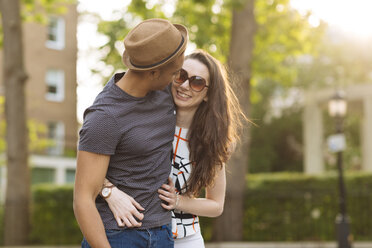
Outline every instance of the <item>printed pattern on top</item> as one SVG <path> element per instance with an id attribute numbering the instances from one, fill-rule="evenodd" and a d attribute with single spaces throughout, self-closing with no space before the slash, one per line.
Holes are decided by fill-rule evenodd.
<path id="1" fill-rule="evenodd" d="M 187 134 L 188 130 L 180 127 L 176 127 L 174 140 L 173 143 L 173 149 L 172 168 L 171 177 L 173 182 L 174 182 L 177 194 L 182 194 L 186 192 L 187 188 L 187 181 L 190 175 L 192 167 L 192 163 L 189 159 L 189 154 L 190 156 L 188 145 Z M 180 238 L 192 235 L 199 231 L 200 231 L 199 220 L 198 216 L 180 211 L 176 209 L 172 211 L 172 231 L 174 239 Z"/>

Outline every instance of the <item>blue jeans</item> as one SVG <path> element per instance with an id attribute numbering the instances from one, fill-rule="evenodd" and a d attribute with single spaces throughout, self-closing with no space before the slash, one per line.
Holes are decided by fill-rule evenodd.
<path id="1" fill-rule="evenodd" d="M 112 248 L 174 248 L 174 241 L 172 236 L 171 227 L 170 225 L 165 225 L 156 228 L 144 229 L 141 230 L 137 229 L 113 230 L 106 230 L 106 235 L 110 244 Z M 92 248 L 84 238 L 82 242 L 82 248 Z"/>

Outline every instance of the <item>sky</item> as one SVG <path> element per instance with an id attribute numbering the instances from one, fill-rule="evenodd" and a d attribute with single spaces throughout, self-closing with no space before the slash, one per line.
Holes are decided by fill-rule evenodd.
<path id="1" fill-rule="evenodd" d="M 370 14 L 372 10 L 372 0 L 291 0 L 291 5 L 300 11 L 311 10 L 314 16 L 314 19 L 321 19 L 330 24 L 330 25 L 350 34 L 357 37 L 364 38 L 372 37 L 372 15 Z"/>
<path id="2" fill-rule="evenodd" d="M 372 0 L 291 0 L 291 5 L 302 13 L 305 13 L 310 10 L 312 14 L 310 20 L 311 24 L 315 26 L 319 24 L 320 19 L 328 23 L 330 26 L 359 39 L 372 38 L 372 5 Z M 78 32 L 78 58 L 77 67 L 78 87 L 77 91 L 78 97 L 78 107 L 77 111 L 78 117 L 78 122 L 82 122 L 83 111 L 93 103 L 95 97 L 102 89 L 101 78 L 92 74 L 89 68 L 97 67 L 102 69 L 104 74 L 108 77 L 110 72 L 105 65 L 97 63 L 101 55 L 97 48 L 104 43 L 105 38 L 97 34 L 96 19 L 83 17 L 79 19 Z M 131 2 L 129 0 L 79 0 L 78 11 L 82 12 L 86 11 L 96 13 L 106 20 L 117 19 L 117 15 L 113 14 L 113 11 L 122 9 Z M 148 2 L 153 2 L 157 0 L 151 0 Z"/>

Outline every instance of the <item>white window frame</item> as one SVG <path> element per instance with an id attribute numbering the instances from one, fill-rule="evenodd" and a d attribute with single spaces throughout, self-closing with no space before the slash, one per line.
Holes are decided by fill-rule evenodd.
<path id="1" fill-rule="evenodd" d="M 47 27 L 47 36 L 46 47 L 57 50 L 63 50 L 65 47 L 65 20 L 61 17 L 50 17 L 49 19 L 49 23 Z M 56 37 L 56 40 L 51 40 L 49 39 L 49 35 L 50 33 Z M 54 21 L 55 25 L 51 26 Z"/>
<path id="2" fill-rule="evenodd" d="M 60 102 L 64 101 L 65 95 L 65 75 L 63 70 L 55 69 L 48 69 L 45 76 L 46 90 L 46 94 L 45 96 L 47 100 L 51 101 Z M 55 87 L 57 92 L 53 93 L 48 91 L 49 86 Z"/>
<path id="3" fill-rule="evenodd" d="M 65 134 L 65 126 L 63 122 L 58 121 L 56 122 L 49 122 L 48 125 L 48 133 L 49 139 L 50 139 L 54 142 L 53 146 L 48 147 L 48 154 L 51 155 L 62 155 L 64 154 Z M 55 133 L 52 135 L 55 137 L 50 137 L 50 124 L 56 125 L 55 126 Z"/>

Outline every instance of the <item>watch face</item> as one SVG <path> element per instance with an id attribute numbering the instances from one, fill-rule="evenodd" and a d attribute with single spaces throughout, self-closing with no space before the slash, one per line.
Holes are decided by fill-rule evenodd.
<path id="1" fill-rule="evenodd" d="M 108 188 L 103 188 L 101 194 L 102 192 L 102 196 L 104 197 L 108 197 L 110 193 L 110 190 L 112 189 Z"/>

